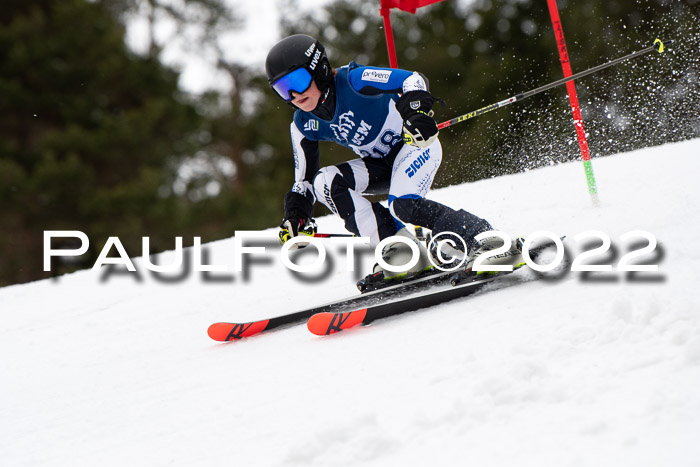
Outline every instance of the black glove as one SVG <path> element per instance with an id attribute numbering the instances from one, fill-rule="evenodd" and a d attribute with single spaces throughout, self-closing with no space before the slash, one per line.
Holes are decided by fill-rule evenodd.
<path id="1" fill-rule="evenodd" d="M 419 111 L 419 112 L 407 118 L 404 122 L 404 143 L 411 144 L 424 148 L 428 147 L 437 138 L 438 132 L 438 128 L 436 123 L 432 116 L 432 111 L 428 114 Z"/>
<path id="2" fill-rule="evenodd" d="M 424 148 L 430 145 L 437 138 L 438 132 L 437 124 L 432 117 L 433 115 L 432 107 L 435 101 L 444 102 L 440 99 L 433 96 L 428 91 L 415 90 L 403 94 L 396 103 L 396 107 L 404 122 L 404 139 L 405 143 L 415 145 Z"/>
<path id="3" fill-rule="evenodd" d="M 315 220 L 311 218 L 307 218 L 296 216 L 285 218 L 280 225 L 279 239 L 282 245 L 292 238 L 305 235 L 306 236 L 313 237 L 317 230 L 317 226 Z M 299 243 L 296 247 L 302 248 L 308 245 L 308 243 Z"/>
<path id="4" fill-rule="evenodd" d="M 313 205 L 305 196 L 294 191 L 290 191 L 285 195 L 284 202 L 284 209 L 285 215 L 280 227 L 279 237 L 282 244 L 294 237 L 301 235 L 313 236 L 316 232 L 316 224 L 312 217 Z M 308 244 L 297 244 L 298 249 Z"/>

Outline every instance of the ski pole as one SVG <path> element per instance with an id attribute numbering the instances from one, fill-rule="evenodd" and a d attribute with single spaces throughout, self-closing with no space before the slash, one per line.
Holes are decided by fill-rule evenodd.
<path id="1" fill-rule="evenodd" d="M 663 41 L 656 39 L 653 45 L 643 49 L 586 70 L 537 88 L 514 96 L 502 101 L 490 105 L 438 124 L 438 129 L 442 129 L 505 106 L 525 99 L 534 95 L 571 81 L 591 74 L 619 63 L 626 60 L 642 56 L 654 50 L 662 53 L 666 47 L 672 44 L 674 40 Z"/>
<path id="2" fill-rule="evenodd" d="M 349 237 L 355 237 L 355 235 L 353 234 L 349 234 L 329 233 L 314 233 L 313 237 L 316 238 L 328 238 Z"/>

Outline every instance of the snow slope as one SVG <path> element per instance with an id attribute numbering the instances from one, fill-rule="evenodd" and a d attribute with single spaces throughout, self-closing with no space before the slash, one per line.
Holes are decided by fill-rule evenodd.
<path id="1" fill-rule="evenodd" d="M 613 265 L 630 247 L 619 235 L 639 229 L 650 232 L 660 241 L 656 253 L 645 260 L 660 264 L 657 274 L 563 273 L 558 279 L 525 282 L 325 338 L 313 337 L 303 325 L 228 344 L 218 344 L 208 339 L 205 328 L 213 321 L 248 321 L 353 294 L 357 273 L 347 272 L 340 247 L 328 247 L 333 263 L 325 279 L 299 280 L 280 264 L 274 240 L 247 268 L 249 275 L 233 272 L 203 274 L 186 267 L 181 274 L 152 274 L 136 261 L 139 273 L 84 271 L 49 280 L 0 289 L 0 463 L 4 466 L 318 465 L 643 466 L 699 466 L 700 460 L 700 302 L 696 290 L 700 232 L 699 139 L 594 160 L 602 206 L 591 207 L 580 162 L 434 191 L 430 197 L 488 218 L 498 228 L 514 235 L 543 229 L 570 236 L 566 248 L 574 257 L 581 248 L 572 238 L 581 231 L 598 230 L 610 236 L 618 251 L 604 260 Z M 208 264 L 232 265 L 233 240 L 206 245 Z M 340 221 L 329 216 L 318 220 L 322 231 L 340 231 Z M 162 265 L 173 259 L 173 252 L 158 255 Z M 519 281 L 533 278 L 521 269 Z M 365 268 L 372 258 L 361 257 Z"/>

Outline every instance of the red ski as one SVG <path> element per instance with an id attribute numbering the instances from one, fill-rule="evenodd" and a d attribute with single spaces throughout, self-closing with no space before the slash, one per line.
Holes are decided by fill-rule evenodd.
<path id="1" fill-rule="evenodd" d="M 207 332 L 208 332 L 209 337 L 217 341 L 226 341 L 237 340 L 245 337 L 249 337 L 264 331 L 268 327 L 270 320 L 265 320 L 246 323 L 229 323 L 221 322 L 210 325 Z"/>
<path id="2" fill-rule="evenodd" d="M 238 340 L 274 329 L 306 322 L 311 333 L 321 335 L 331 334 L 361 324 L 368 324 L 377 319 L 423 308 L 441 303 L 476 292 L 484 285 L 508 273 L 500 273 L 493 275 L 476 275 L 467 270 L 459 273 L 437 271 L 418 278 L 409 280 L 347 298 L 276 317 L 247 323 L 217 322 L 208 327 L 208 335 L 214 340 L 224 342 Z M 536 258 L 538 253 L 554 243 L 549 242 L 530 250 L 531 258 Z"/>
<path id="3" fill-rule="evenodd" d="M 390 298 L 413 294 L 430 288 L 435 285 L 448 282 L 454 273 L 436 271 L 418 279 L 412 279 L 343 299 L 291 313 L 267 319 L 247 323 L 217 322 L 208 327 L 208 335 L 214 340 L 224 342 L 237 340 L 275 329 L 305 322 L 316 313 L 336 311 L 348 311 L 383 302 Z"/>

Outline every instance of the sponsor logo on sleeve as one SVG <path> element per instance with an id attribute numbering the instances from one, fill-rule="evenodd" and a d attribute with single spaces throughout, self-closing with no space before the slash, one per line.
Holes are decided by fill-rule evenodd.
<path id="1" fill-rule="evenodd" d="M 361 80 L 366 81 L 377 82 L 382 83 L 386 83 L 389 81 L 392 71 L 388 70 L 367 69 L 363 71 L 362 75 Z"/>

